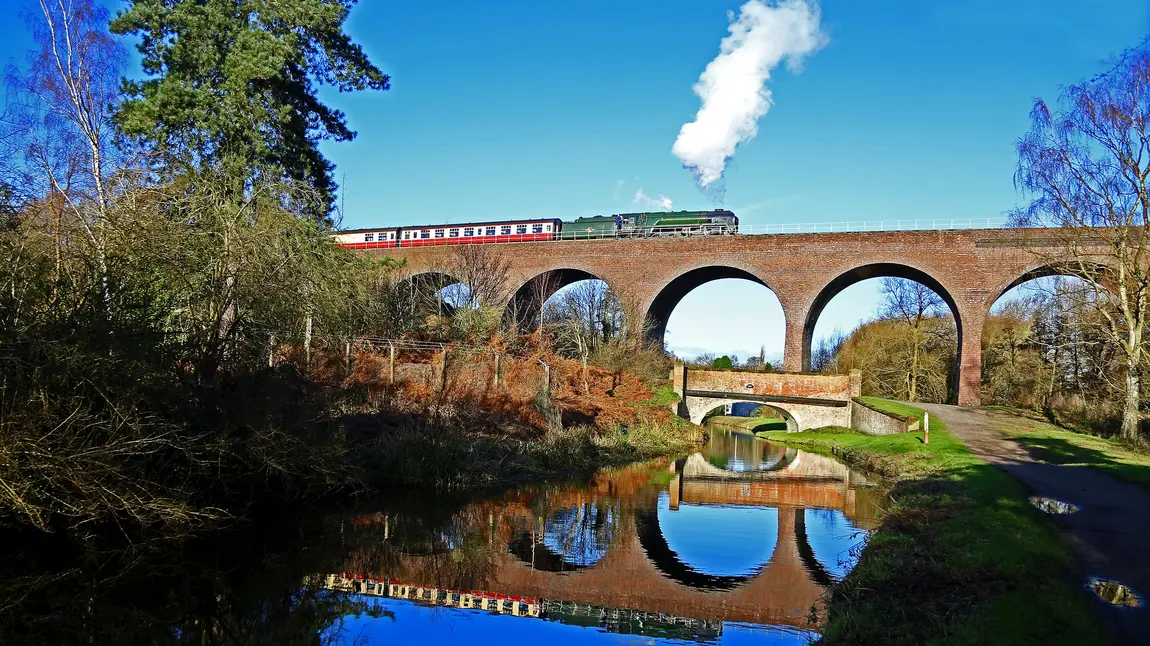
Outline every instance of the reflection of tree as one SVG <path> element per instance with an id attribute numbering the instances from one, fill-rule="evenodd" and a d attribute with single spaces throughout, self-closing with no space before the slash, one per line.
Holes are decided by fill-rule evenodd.
<path id="1" fill-rule="evenodd" d="M 619 510 L 607 501 L 598 500 L 573 506 L 556 512 L 544 523 L 543 542 L 560 554 L 567 563 L 584 567 L 591 566 L 604 556 L 609 548 L 618 528 Z"/>
<path id="2" fill-rule="evenodd" d="M 302 584 L 308 573 L 332 568 L 340 555 L 336 534 L 319 534 L 316 523 L 294 522 L 286 527 L 265 523 L 257 528 L 204 540 L 165 541 L 103 551 L 90 547 L 76 551 L 59 544 L 43 545 L 43 540 L 28 544 L 9 542 L 11 553 L 21 555 L 0 565 L 0 643 L 196 644 L 200 645 L 327 644 L 341 641 L 344 616 L 382 611 L 356 599 Z"/>

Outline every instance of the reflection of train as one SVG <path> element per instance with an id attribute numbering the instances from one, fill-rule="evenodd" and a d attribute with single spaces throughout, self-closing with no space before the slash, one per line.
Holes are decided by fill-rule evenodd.
<path id="1" fill-rule="evenodd" d="M 311 578 L 311 583 L 335 591 L 407 600 L 466 609 L 479 609 L 516 616 L 537 617 L 541 615 L 541 599 L 478 591 L 464 591 L 421 586 L 388 579 L 378 579 L 354 573 L 339 573 L 341 574 L 316 575 Z"/>
<path id="2" fill-rule="evenodd" d="M 666 614 L 621 608 L 609 608 L 592 605 L 479 591 L 462 591 L 424 586 L 344 572 L 339 574 L 313 575 L 307 583 L 340 592 L 413 601 L 425 604 L 479 610 L 525 618 L 533 618 L 580 626 L 597 626 L 611 633 L 645 635 L 677 640 L 700 641 L 717 639 L 722 633 L 722 621 L 696 619 Z"/>
<path id="3" fill-rule="evenodd" d="M 557 219 L 523 220 L 346 230 L 334 233 L 336 243 L 345 248 L 362 249 L 462 244 L 524 242 L 622 237 L 649 237 L 725 235 L 738 233 L 738 217 L 726 210 L 618 214 L 578 218 L 568 223 Z"/>

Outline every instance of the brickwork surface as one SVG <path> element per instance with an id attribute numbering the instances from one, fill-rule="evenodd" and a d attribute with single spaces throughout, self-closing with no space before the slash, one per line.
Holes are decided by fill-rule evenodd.
<path id="1" fill-rule="evenodd" d="M 1030 276 L 1049 273 L 1035 254 L 1022 247 L 1017 230 L 932 231 L 704 237 L 677 239 L 609 240 L 491 245 L 510 262 L 513 291 L 540 276 L 553 276 L 569 282 L 590 275 L 606 281 L 633 311 L 644 312 L 660 340 L 671 311 L 683 296 L 696 286 L 717 278 L 742 277 L 767 285 L 780 300 L 786 319 L 784 369 L 797 373 L 808 368 L 814 324 L 828 300 L 851 284 L 871 277 L 896 276 L 918 280 L 939 292 L 954 312 L 960 335 L 960 372 L 956 396 L 959 404 L 977 405 L 980 399 L 981 333 L 991 305 L 1003 292 Z M 444 246 L 367 251 L 363 253 L 405 259 L 412 275 L 444 268 L 453 250 Z"/>

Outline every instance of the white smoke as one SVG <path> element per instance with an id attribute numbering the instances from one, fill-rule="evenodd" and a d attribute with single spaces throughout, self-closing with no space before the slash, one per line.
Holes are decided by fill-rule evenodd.
<path id="1" fill-rule="evenodd" d="M 639 188 L 635 194 L 632 203 L 641 204 L 646 207 L 659 207 L 665 210 L 671 210 L 674 201 L 664 195 L 659 194 L 657 198 L 653 198 L 645 194 L 642 188 Z"/>
<path id="2" fill-rule="evenodd" d="M 733 155 L 738 144 L 754 138 L 757 133 L 757 121 L 767 113 L 772 104 L 772 95 L 766 84 L 773 69 L 785 58 L 792 69 L 796 69 L 805 57 L 821 49 L 828 41 L 820 26 L 820 10 L 816 0 L 751 0 L 742 5 L 737 21 L 733 13 L 728 12 L 730 34 L 721 41 L 719 55 L 707 65 L 693 89 L 701 100 L 701 107 L 692 122 L 684 124 L 671 150 L 693 174 L 700 187 L 705 189 L 722 177 L 727 162 Z"/>

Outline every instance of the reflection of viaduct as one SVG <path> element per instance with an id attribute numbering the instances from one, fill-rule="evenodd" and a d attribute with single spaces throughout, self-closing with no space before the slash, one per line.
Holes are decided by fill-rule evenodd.
<path id="1" fill-rule="evenodd" d="M 451 580 L 451 559 L 440 555 L 401 555 L 377 575 L 433 587 L 467 586 L 493 594 L 557 600 L 596 607 L 622 608 L 702 619 L 809 627 L 808 615 L 832 580 L 808 543 L 804 509 L 811 507 L 842 509 L 855 528 L 873 528 L 878 493 L 853 487 L 861 481 L 836 462 L 797 451 L 789 471 L 785 466 L 768 477 L 757 473 L 750 481 L 728 473 L 721 478 L 707 472 L 695 456 L 672 466 L 671 513 L 685 505 L 704 504 L 769 506 L 778 508 L 775 548 L 769 559 L 745 576 L 719 576 L 696 570 L 676 553 L 660 528 L 657 503 L 662 491 L 650 485 L 620 499 L 612 494 L 598 500 L 617 510 L 610 544 L 603 556 L 589 565 L 557 572 L 531 566 L 555 562 L 546 545 L 531 540 L 527 549 L 497 547 L 515 544 L 527 525 L 536 533 L 543 519 L 534 509 L 539 499 L 511 499 L 477 512 L 493 530 L 486 538 L 495 548 L 478 578 Z M 572 504 L 593 503 L 596 498 L 582 490 L 568 494 L 549 492 L 547 515 Z M 533 542 L 539 556 L 529 550 Z"/>
<path id="2" fill-rule="evenodd" d="M 868 278 L 890 276 L 917 280 L 937 292 L 953 312 L 958 330 L 960 360 L 957 399 L 961 405 L 977 405 L 980 400 L 981 345 L 982 328 L 993 302 L 1008 289 L 1032 278 L 1057 272 L 1041 262 L 1019 241 L 1024 234 L 1041 242 L 1043 230 L 963 230 L 732 236 L 673 239 L 612 240 L 492 245 L 509 262 L 513 294 L 506 304 L 509 319 L 535 322 L 543 299 L 567 284 L 587 278 L 604 279 L 623 299 L 628 311 L 644 312 L 656 338 L 661 340 L 672 310 L 689 291 L 709 281 L 725 278 L 743 278 L 769 287 L 779 298 L 786 321 L 784 368 L 791 373 L 809 369 L 813 330 L 819 315 L 833 297 L 852 284 Z M 439 272 L 447 266 L 452 247 L 428 247 L 372 250 L 364 253 L 405 259 L 414 274 Z"/>

